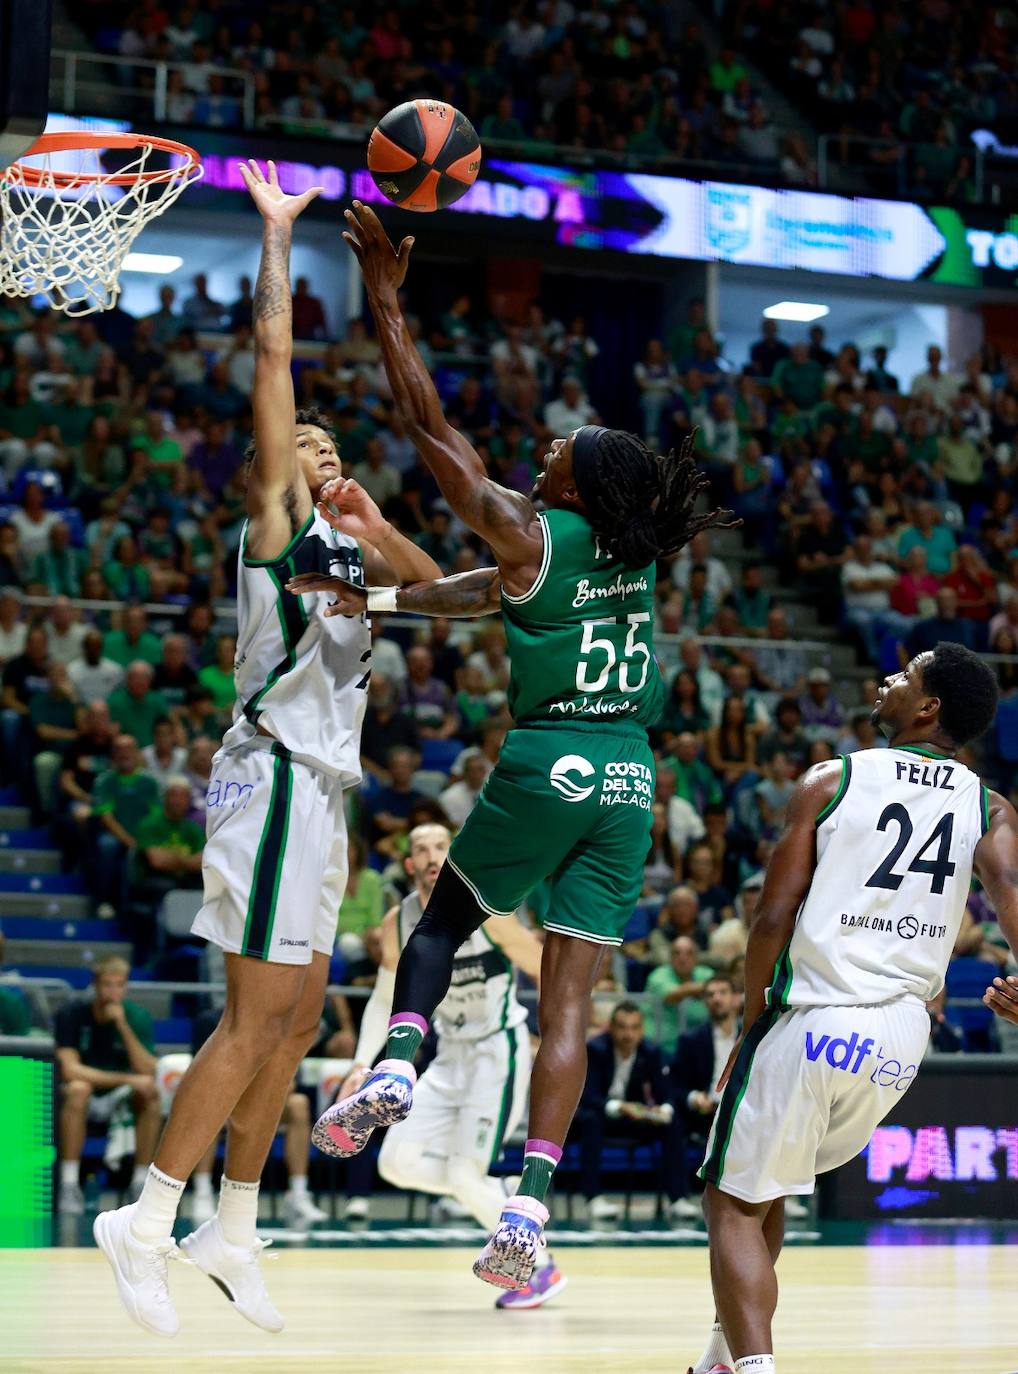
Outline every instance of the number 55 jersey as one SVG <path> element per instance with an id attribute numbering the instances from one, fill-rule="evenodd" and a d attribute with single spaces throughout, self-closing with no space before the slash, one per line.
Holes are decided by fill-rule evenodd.
<path id="1" fill-rule="evenodd" d="M 941 989 L 968 898 L 975 848 L 988 826 L 987 792 L 977 776 L 965 766 L 925 745 L 866 750 L 843 757 L 840 788 L 816 821 L 817 865 L 788 946 L 777 966 L 768 999 L 771 1007 L 872 1005 L 910 994 L 928 1001 Z"/>
<path id="2" fill-rule="evenodd" d="M 448 860 L 487 915 L 512 913 L 539 883 L 550 880 L 550 909 L 545 929 L 595 943 L 618 946 L 640 892 L 652 814 L 655 771 L 646 731 L 660 713 L 664 686 L 652 648 L 655 566 L 632 570 L 602 550 L 587 519 L 570 511 L 552 510 L 542 515 L 543 560 L 533 586 L 522 596 L 501 598 L 512 668 L 508 704 L 516 722 L 471 814 L 453 843 Z"/>

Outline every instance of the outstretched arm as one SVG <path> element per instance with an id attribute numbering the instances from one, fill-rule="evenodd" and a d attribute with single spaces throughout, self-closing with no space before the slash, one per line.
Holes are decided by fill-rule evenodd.
<path id="1" fill-rule="evenodd" d="M 370 604 L 371 610 L 450 618 L 478 618 L 500 610 L 501 581 L 497 569 L 487 567 L 433 581 L 421 581 L 390 590 L 391 604 Z M 369 610 L 369 592 L 336 576 L 310 573 L 297 575 L 286 584 L 286 590 L 298 595 L 314 592 L 327 592 L 336 599 L 325 611 L 325 617 L 337 615 L 355 616 Z"/>
<path id="2" fill-rule="evenodd" d="M 252 398 L 256 455 L 249 474 L 247 500 L 249 520 L 247 552 L 256 559 L 271 559 L 281 553 L 311 512 L 310 494 L 299 473 L 295 436 L 295 404 L 291 371 L 292 341 L 292 314 L 289 269 L 293 222 L 322 188 L 311 188 L 299 196 L 287 196 L 279 187 L 275 164 L 269 161 L 267 179 L 255 160 L 240 164 L 241 173 L 264 222 L 261 260 L 253 304 L 255 371 Z"/>
<path id="3" fill-rule="evenodd" d="M 407 329 L 396 295 L 406 275 L 413 238 L 405 238 L 396 252 L 372 209 L 355 200 L 353 210 L 345 212 L 350 229 L 343 235 L 361 264 L 367 298 L 375 320 L 385 369 L 394 400 L 408 434 L 456 514 L 491 546 L 512 592 L 528 591 L 539 570 L 543 548 L 543 534 L 530 500 L 491 481 L 477 452 L 446 420 L 434 384 Z"/>
<path id="4" fill-rule="evenodd" d="M 793 932 L 797 913 L 811 883 L 816 863 L 816 819 L 838 791 L 842 762 L 832 760 L 814 766 L 800 779 L 789 802 L 785 825 L 768 864 L 761 897 L 752 921 L 746 955 L 745 982 L 745 1004 L 742 1039 L 765 1009 L 767 988 L 772 982 L 775 968 Z M 727 1083 L 741 1039 L 717 1085 L 721 1088 Z"/>
<path id="5" fill-rule="evenodd" d="M 1018 817 L 1013 806 L 999 794 L 989 793 L 989 827 L 975 849 L 975 871 L 995 909 L 999 926 L 1013 953 L 1018 957 Z M 984 1004 L 1004 1019 L 1018 1025 L 1018 979 L 1010 976 L 1005 979 L 995 978 L 983 997 Z"/>

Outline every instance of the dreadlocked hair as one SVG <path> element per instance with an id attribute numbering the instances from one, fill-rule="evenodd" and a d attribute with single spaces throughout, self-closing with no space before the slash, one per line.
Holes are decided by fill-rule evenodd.
<path id="1" fill-rule="evenodd" d="M 588 501 L 588 516 L 602 544 L 629 568 L 640 568 L 681 550 L 697 533 L 713 527 L 730 528 L 741 524 L 732 511 L 718 508 L 698 514 L 694 512 L 698 498 L 709 490 L 709 481 L 698 468 L 695 457 L 695 430 L 685 438 L 676 457 L 674 450 L 667 455 L 656 454 L 632 433 L 609 429 L 599 439 L 594 471 L 596 497 L 593 510 Z"/>
<path id="2" fill-rule="evenodd" d="M 314 426 L 323 430 L 336 445 L 336 435 L 328 416 L 315 405 L 299 408 L 295 411 L 295 426 Z M 254 461 L 256 454 L 256 443 L 252 437 L 245 450 L 243 460 L 245 465 L 249 466 Z"/>

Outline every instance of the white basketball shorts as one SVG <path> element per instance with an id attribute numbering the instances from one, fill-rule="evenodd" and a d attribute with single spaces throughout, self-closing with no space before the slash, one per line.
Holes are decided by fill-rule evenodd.
<path id="1" fill-rule="evenodd" d="M 413 1110 L 401 1122 L 389 1129 L 381 1151 L 393 1154 L 405 1145 L 417 1145 L 424 1159 L 444 1163 L 453 1157 L 473 1159 L 485 1175 L 498 1158 L 504 1139 L 510 1137 L 525 1110 L 531 1067 L 529 1033 L 525 1022 L 477 1041 L 440 1040 L 438 1054 L 426 1069 L 414 1091 Z"/>
<path id="2" fill-rule="evenodd" d="M 879 1005 L 768 1010 L 751 1026 L 715 1115 L 699 1177 L 750 1204 L 813 1191 L 817 1174 L 832 1170 L 859 1154 L 867 1145 L 874 1130 L 914 1080 L 928 1044 L 931 1023 L 921 1000 L 910 997 Z"/>
<path id="3" fill-rule="evenodd" d="M 282 744 L 266 740 L 265 747 L 251 742 L 215 755 L 207 797 L 206 844 L 203 855 L 204 902 L 191 931 L 231 952 L 282 964 L 309 964 L 313 950 L 332 955 L 338 915 L 347 882 L 347 836 L 341 784 L 333 778 L 292 757 Z"/>

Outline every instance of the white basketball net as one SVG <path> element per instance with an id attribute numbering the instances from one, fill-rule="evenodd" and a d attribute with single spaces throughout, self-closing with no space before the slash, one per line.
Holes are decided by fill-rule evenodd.
<path id="1" fill-rule="evenodd" d="M 141 230 L 174 202 L 188 184 L 201 178 L 203 169 L 180 154 L 178 167 L 147 167 L 155 147 L 148 144 L 127 151 L 127 160 L 111 173 L 100 161 L 100 148 L 38 154 L 27 159 L 33 174 L 26 182 L 23 163 L 15 162 L 0 172 L 0 293 L 28 298 L 44 294 L 52 308 L 76 317 L 111 308 L 120 293 L 119 276 L 126 256 Z M 115 182 L 126 175 L 133 179 L 125 186 Z"/>

